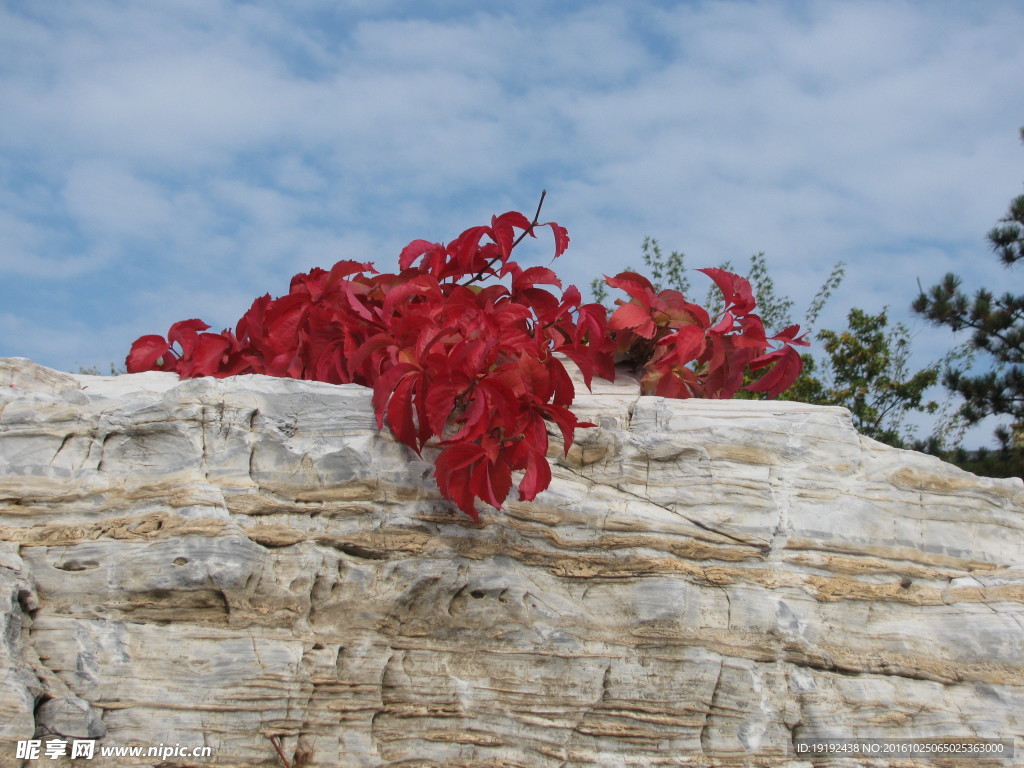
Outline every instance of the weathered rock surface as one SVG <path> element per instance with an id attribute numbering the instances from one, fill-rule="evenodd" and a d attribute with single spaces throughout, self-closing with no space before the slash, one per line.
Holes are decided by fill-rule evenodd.
<path id="1" fill-rule="evenodd" d="M 63 374 L 20 359 L 3 359 L 0 370 L 0 763 L 13 765 L 15 739 L 98 738 L 94 765 L 282 766 L 271 737 L 292 766 L 805 766 L 825 764 L 792 754 L 800 736 L 856 738 L 1015 737 L 1020 760 L 1024 731 L 1024 483 L 975 477 L 929 456 L 892 449 L 856 434 L 846 410 L 789 403 L 669 401 L 610 386 L 577 399 L 577 412 L 601 426 L 581 431 L 566 458 L 553 442 L 554 483 L 537 501 L 484 510 L 478 527 L 438 497 L 430 464 L 376 430 L 367 389 L 252 376 L 184 381 L 157 373 L 111 378 Z M 210 745 L 212 758 L 100 758 L 98 745 Z"/>

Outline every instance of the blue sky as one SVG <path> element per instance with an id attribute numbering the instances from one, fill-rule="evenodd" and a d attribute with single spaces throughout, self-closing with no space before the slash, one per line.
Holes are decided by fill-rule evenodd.
<path id="1" fill-rule="evenodd" d="M 136 336 L 164 332 L 174 320 L 199 316 L 217 329 L 232 326 L 257 295 L 286 293 L 290 275 L 342 259 L 371 260 L 388 272 L 404 244 L 416 238 L 445 241 L 507 209 L 532 213 L 542 188 L 549 190 L 544 215 L 568 227 L 573 244 L 555 266 L 562 278 L 586 288 L 595 275 L 641 265 L 640 244 L 646 235 L 687 254 L 690 267 L 744 262 L 764 250 L 777 285 L 802 311 L 835 262 L 847 262 L 847 276 L 818 325 L 843 329 L 849 307 L 889 311 L 917 332 L 917 364 L 945 353 L 954 339 L 914 318 L 908 308 L 916 290 L 955 270 L 969 287 L 1014 288 L 1020 276 L 1000 268 L 983 238 L 1024 182 L 1024 48 L 1024 5 L 1016 1 L 826 2 L 471 2 L 150 0 L 47 3 L 6 0 L 0 9 L 0 355 L 22 355 L 63 370 L 120 363 Z M 546 263 L 551 252 L 546 242 L 521 258 Z"/>

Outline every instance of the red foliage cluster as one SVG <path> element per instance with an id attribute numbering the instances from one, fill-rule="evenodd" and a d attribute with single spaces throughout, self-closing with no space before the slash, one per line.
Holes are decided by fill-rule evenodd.
<path id="1" fill-rule="evenodd" d="M 293 278 L 287 296 L 258 298 L 232 331 L 209 333 L 207 324 L 194 318 L 173 324 L 166 338 L 150 334 L 135 341 L 126 361 L 128 371 L 171 370 L 183 378 L 253 373 L 370 386 L 379 428 L 386 420 L 396 438 L 419 453 L 428 442 L 438 437 L 435 475 L 440 492 L 476 521 L 475 498 L 500 509 L 512 485 L 512 472 L 524 470 L 519 486 L 519 500 L 531 500 L 551 483 L 546 422 L 557 424 L 567 453 L 577 427 L 595 426 L 578 420 L 569 408 L 575 395 L 573 384 L 556 352 L 575 362 L 589 388 L 594 375 L 613 380 L 615 358 L 645 357 L 644 391 L 674 397 L 731 397 L 741 385 L 744 368 L 772 367 L 749 388 L 775 395 L 790 385 L 800 370 L 795 326 L 767 339 L 746 280 L 721 270 L 704 270 L 721 287 L 727 299 L 727 310 L 713 323 L 704 309 L 686 302 L 676 290 L 657 293 L 643 276 L 627 272 L 606 281 L 631 295 L 608 320 L 600 304 L 583 304 L 579 290 L 571 285 L 558 296 L 542 286 L 562 287 L 555 273 L 545 266 L 522 268 L 510 257 L 515 246 L 540 226 L 552 227 L 556 258 L 569 246 L 567 231 L 555 223 L 541 225 L 516 211 L 493 217 L 490 226 L 471 227 L 447 245 L 417 239 L 401 250 L 398 274 L 378 274 L 371 264 L 340 260 L 328 271 L 318 268 Z M 783 343 L 779 349 L 767 352 L 769 339 Z"/>
<path id="2" fill-rule="evenodd" d="M 721 269 L 709 268 L 698 270 L 710 276 L 725 297 L 725 309 L 713 320 L 702 307 L 686 301 L 679 291 L 668 289 L 655 293 L 654 286 L 644 277 L 634 272 L 624 272 L 605 281 L 611 286 L 622 289 L 632 298 L 628 303 L 617 300 L 618 308 L 610 318 L 609 326 L 616 336 L 618 349 L 635 358 L 641 354 L 645 359 L 641 383 L 642 393 L 677 398 L 695 397 L 724 399 L 733 397 L 743 385 L 745 371 L 771 367 L 768 371 L 744 389 L 768 393 L 768 397 L 775 397 L 790 386 L 802 370 L 802 360 L 792 345 L 808 346 L 808 342 L 797 336 L 799 325 L 793 325 L 768 338 L 762 322 L 753 311 L 756 305 L 749 282 L 745 278 Z M 768 341 L 781 342 L 781 347 L 771 350 Z"/>

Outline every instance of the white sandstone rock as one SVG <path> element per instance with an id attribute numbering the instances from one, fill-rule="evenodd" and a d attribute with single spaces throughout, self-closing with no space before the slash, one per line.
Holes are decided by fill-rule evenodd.
<path id="1" fill-rule="evenodd" d="M 599 427 L 580 430 L 566 457 L 553 439 L 554 483 L 531 504 L 509 499 L 502 512 L 484 508 L 478 526 L 440 498 L 432 477 L 432 448 L 421 458 L 376 429 L 368 389 L 254 376 L 180 381 L 173 375 L 73 376 L 10 357 L 0 363 L 0 766 L 14 755 L 13 741 L 49 731 L 100 738 L 97 744 L 211 746 L 211 759 L 95 758 L 90 765 L 280 765 L 271 736 L 293 766 L 811 766 L 792 751 L 799 736 L 858 738 L 1018 738 L 1024 732 L 1024 482 L 977 477 L 922 454 L 890 448 L 856 434 L 845 409 L 779 402 L 669 400 L 637 396 L 635 387 L 602 383 L 578 396 L 573 410 Z"/>

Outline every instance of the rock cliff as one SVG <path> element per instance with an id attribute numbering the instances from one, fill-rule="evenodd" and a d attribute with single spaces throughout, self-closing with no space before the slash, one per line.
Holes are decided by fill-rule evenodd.
<path id="1" fill-rule="evenodd" d="M 368 389 L 253 376 L 183 381 L 161 372 L 111 378 L 65 374 L 11 357 L 0 361 L 0 745 L 0 763 L 15 765 L 16 740 L 96 739 L 97 757 L 74 765 L 226 766 L 806 766 L 827 764 L 793 752 L 798 738 L 1016 738 L 1020 758 L 1024 723 L 1024 486 L 1020 480 L 982 479 L 922 454 L 893 449 L 856 434 L 845 409 L 787 403 L 664 400 L 612 385 L 578 398 L 575 410 L 600 427 L 581 431 L 566 457 L 553 441 L 554 484 L 532 504 L 510 500 L 504 513 L 484 508 L 479 527 L 438 497 L 430 464 L 376 430 Z M 210 746 L 210 758 L 101 758 L 100 745 Z"/>

